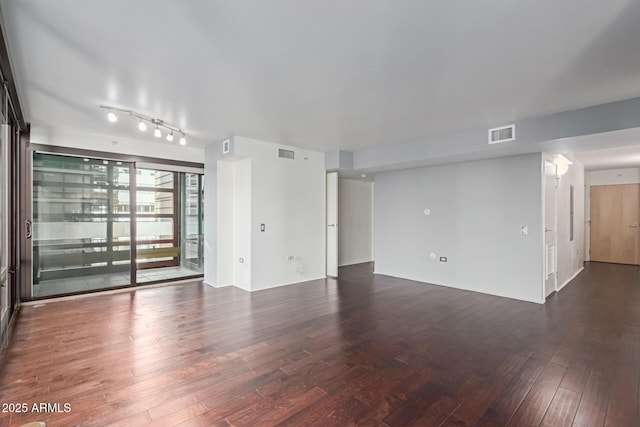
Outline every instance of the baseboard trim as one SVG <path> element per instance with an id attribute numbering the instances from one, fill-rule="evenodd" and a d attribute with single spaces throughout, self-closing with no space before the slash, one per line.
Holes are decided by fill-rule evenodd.
<path id="1" fill-rule="evenodd" d="M 370 260 L 368 261 L 364 261 L 350 262 L 342 264 L 339 264 L 338 267 L 344 267 L 361 264 L 366 264 L 374 262 L 374 260 Z"/>
<path id="2" fill-rule="evenodd" d="M 232 286 L 236 286 L 235 285 L 229 284 L 219 285 L 221 284 L 214 284 L 207 281 L 203 281 L 203 285 L 204 284 L 213 288 L 220 288 Z"/>
<path id="3" fill-rule="evenodd" d="M 538 304 L 545 304 L 545 299 L 540 300 L 536 299 L 517 298 L 513 296 L 491 291 L 484 289 L 480 289 L 465 287 L 458 285 L 452 285 L 432 282 L 428 282 L 423 279 L 410 276 L 400 275 L 394 273 L 382 272 L 378 270 L 373 273 L 375 274 L 393 277 L 408 280 L 422 284 L 429 285 L 438 286 L 470 292 L 473 292 L 496 297 L 512 299 L 513 300 Z"/>
<path id="4" fill-rule="evenodd" d="M 584 266 L 582 266 L 573 276 L 566 281 L 559 287 L 558 287 L 557 291 L 559 291 L 561 290 L 580 274 L 584 269 Z"/>
<path id="5" fill-rule="evenodd" d="M 302 284 L 309 282 L 328 279 L 327 278 L 326 276 L 317 276 L 319 277 L 309 278 L 302 281 L 289 282 L 280 284 L 273 285 L 269 285 L 269 286 L 256 289 L 252 289 L 248 292 L 258 292 L 264 290 L 277 288 L 287 286 Z"/>

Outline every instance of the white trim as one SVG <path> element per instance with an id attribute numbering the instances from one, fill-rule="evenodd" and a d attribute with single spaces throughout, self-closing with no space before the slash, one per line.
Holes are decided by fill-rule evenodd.
<path id="1" fill-rule="evenodd" d="M 319 276 L 314 278 L 309 278 L 302 281 L 297 281 L 279 284 L 265 286 L 260 288 L 247 290 L 247 291 L 252 293 L 255 292 L 287 286 L 296 285 L 301 285 L 316 281 L 322 280 L 333 279 L 337 279 L 337 277 L 323 276 Z M 238 287 L 239 290 L 243 288 Z"/>
<path id="2" fill-rule="evenodd" d="M 468 292 L 477 293 L 490 296 L 502 298 L 506 298 L 511 300 L 531 303 L 540 304 L 545 304 L 545 299 L 538 300 L 527 298 L 519 298 L 490 290 L 483 290 L 473 289 L 459 285 L 454 285 L 430 282 L 426 282 L 418 278 L 411 276 L 394 274 L 382 272 L 376 269 L 373 274 L 387 276 L 397 278 L 414 282 L 419 285 L 429 285 L 454 289 Z"/>
<path id="3" fill-rule="evenodd" d="M 216 289 L 220 288 L 229 287 L 231 286 L 236 287 L 240 289 L 243 289 L 231 283 L 227 284 L 216 284 L 210 283 L 206 281 L 203 281 L 204 284 L 213 288 L 217 288 Z"/>
<path id="4" fill-rule="evenodd" d="M 540 297 L 543 304 L 546 299 L 545 293 L 546 289 L 546 267 L 545 263 L 546 255 L 546 238 L 545 234 L 546 222 L 546 165 L 546 156 L 541 152 L 540 163 L 540 196 L 541 200 L 540 217 L 542 226 L 540 231 L 541 237 L 541 248 L 540 246 L 541 262 L 540 266 L 541 274 L 541 278 Z"/>
<path id="5" fill-rule="evenodd" d="M 158 163 L 146 162 L 135 162 L 136 168 L 145 169 L 151 169 L 164 171 L 177 172 L 181 172 L 199 174 L 204 174 L 204 168 L 198 168 L 185 166 L 175 165 L 170 165 Z"/>
<path id="6" fill-rule="evenodd" d="M 350 262 L 342 264 L 339 264 L 338 267 L 344 267 L 354 265 L 364 264 L 374 262 L 374 261 L 372 258 L 371 260 L 363 261 Z"/>
<path id="7" fill-rule="evenodd" d="M 574 279 L 578 276 L 578 274 L 582 272 L 584 270 L 584 266 L 583 266 L 570 278 L 566 281 L 560 286 L 558 287 L 557 291 L 559 291 L 565 287 L 567 285 Z"/>

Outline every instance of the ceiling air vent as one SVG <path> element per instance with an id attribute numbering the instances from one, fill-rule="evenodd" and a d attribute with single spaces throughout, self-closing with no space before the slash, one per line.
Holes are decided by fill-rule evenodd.
<path id="1" fill-rule="evenodd" d="M 290 150 L 283 149 L 279 149 L 278 152 L 278 156 L 281 158 L 294 159 L 294 151 Z"/>
<path id="2" fill-rule="evenodd" d="M 515 140 L 515 125 L 506 126 L 490 129 L 489 130 L 488 135 L 489 139 L 487 143 L 492 144 L 506 142 Z"/>

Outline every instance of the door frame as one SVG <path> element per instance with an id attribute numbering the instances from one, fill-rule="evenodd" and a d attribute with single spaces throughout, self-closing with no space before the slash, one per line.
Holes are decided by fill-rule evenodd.
<path id="1" fill-rule="evenodd" d="M 326 177 L 326 225 L 325 229 L 326 245 L 326 275 L 329 277 L 338 277 L 338 248 L 339 244 L 338 239 L 339 228 L 338 220 L 339 204 L 338 189 L 338 172 L 327 172 Z"/>
<path id="2" fill-rule="evenodd" d="M 554 292 L 558 290 L 558 283 L 557 279 L 558 267 L 558 255 L 557 251 L 558 243 L 557 231 L 558 223 L 557 213 L 558 197 L 558 184 L 557 167 L 551 156 L 544 156 L 542 164 L 542 185 L 544 190 L 542 197 L 542 213 L 543 217 L 542 240 L 543 265 L 542 302 Z M 549 187 L 548 185 L 549 171 L 553 171 L 553 185 L 551 186 L 553 193 L 552 199 L 553 203 L 552 212 L 548 212 L 549 207 L 547 202 Z M 553 244 L 552 262 L 553 272 L 548 275 L 548 245 Z M 551 292 L 547 292 L 548 280 L 551 280 Z M 547 221 L 547 214 L 549 213 L 552 219 L 550 225 Z M 551 232 L 551 236 L 546 234 Z"/>
<path id="3" fill-rule="evenodd" d="M 588 236 L 589 260 L 592 259 L 591 251 L 594 246 L 592 223 L 594 209 L 592 193 L 608 192 L 611 197 L 611 192 L 620 193 L 624 193 L 626 189 L 636 194 L 635 197 L 636 203 L 640 198 L 640 183 L 615 183 L 589 186 L 588 213 L 589 211 L 589 234 Z M 636 218 L 630 223 L 623 223 L 622 227 L 628 232 L 628 228 L 635 229 L 635 259 L 623 259 L 618 251 L 614 256 L 613 250 L 609 251 L 609 256 L 601 256 L 596 258 L 595 262 L 601 262 L 618 264 L 640 266 L 640 237 L 638 234 L 638 229 L 640 222 L 640 205 L 637 205 L 632 211 L 635 215 L 631 216 Z M 632 198 L 619 193 L 619 197 L 614 199 L 621 201 L 620 210 L 621 220 L 624 219 L 625 207 L 630 207 L 632 204 L 627 204 Z M 625 241 L 623 237 L 622 241 L 612 239 L 613 236 L 621 237 L 610 229 L 605 229 L 604 233 L 600 232 L 598 236 L 607 235 L 611 240 L 611 247 L 615 247 Z M 597 213 L 605 211 L 609 213 L 614 212 L 610 204 L 601 202 L 596 205 L 607 209 L 596 209 Z M 595 225 L 601 225 L 597 221 Z M 604 216 L 611 219 L 609 215 Z M 596 245 L 596 249 L 601 247 Z"/>

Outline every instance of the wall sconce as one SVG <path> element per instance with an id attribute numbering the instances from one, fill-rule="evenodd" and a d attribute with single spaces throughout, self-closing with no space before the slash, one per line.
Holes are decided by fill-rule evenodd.
<path id="1" fill-rule="evenodd" d="M 566 174 L 569 168 L 573 163 L 567 158 L 561 154 L 555 154 L 553 162 L 556 166 L 556 175 L 558 179 L 562 176 Z"/>

